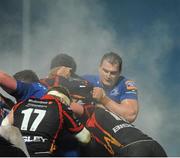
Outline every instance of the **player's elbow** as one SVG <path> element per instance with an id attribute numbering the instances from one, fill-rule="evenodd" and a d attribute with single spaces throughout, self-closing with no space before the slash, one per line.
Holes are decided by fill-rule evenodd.
<path id="1" fill-rule="evenodd" d="M 86 144 L 90 142 L 91 138 L 90 132 L 84 127 L 82 131 L 75 135 L 75 136 L 78 140 L 79 141 L 82 143 Z"/>
<path id="2" fill-rule="evenodd" d="M 128 114 L 125 118 L 127 121 L 131 123 L 135 121 L 137 116 L 137 114 L 135 113 L 131 113 L 133 114 Z"/>
<path id="3" fill-rule="evenodd" d="M 138 111 L 137 109 L 129 109 L 125 115 L 125 119 L 129 122 L 131 123 L 135 121 L 137 117 Z"/>
<path id="4" fill-rule="evenodd" d="M 123 103 L 124 107 L 124 118 L 131 123 L 135 121 L 137 117 L 139 109 L 139 106 L 137 101 L 135 100 L 128 100 L 127 102 L 127 100 Z"/>

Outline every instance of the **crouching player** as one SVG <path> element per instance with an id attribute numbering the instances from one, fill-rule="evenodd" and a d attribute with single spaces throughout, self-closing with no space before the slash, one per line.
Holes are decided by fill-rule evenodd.
<path id="1" fill-rule="evenodd" d="M 76 109 L 77 112 L 79 107 L 80 114 L 83 110 L 84 112 L 82 116 L 85 121 L 86 127 L 90 132 L 92 136 L 92 140 L 88 147 L 83 149 L 84 156 L 96 156 L 96 157 L 100 156 L 102 157 L 107 156 L 124 157 L 128 156 L 133 157 L 167 157 L 166 153 L 160 144 L 156 141 L 135 127 L 135 126 L 124 119 L 116 115 L 108 110 L 103 108 L 103 106 L 99 105 L 93 106 L 95 105 L 90 105 L 78 106 L 76 103 L 73 108 L 77 108 Z"/>
<path id="2" fill-rule="evenodd" d="M 50 156 L 57 156 L 59 144 L 61 143 L 61 139 L 65 131 L 67 131 L 74 135 L 75 138 L 80 142 L 86 144 L 90 141 L 90 135 L 89 131 L 85 128 L 75 116 L 70 108 L 71 98 L 70 98 L 68 90 L 63 87 L 54 87 L 47 91 L 46 95 L 39 99 L 34 98 L 30 98 L 26 100 L 15 105 L 7 117 L 3 120 L 2 125 L 12 124 L 16 126 L 20 129 L 28 149 L 30 156 L 41 156 L 45 157 Z"/>

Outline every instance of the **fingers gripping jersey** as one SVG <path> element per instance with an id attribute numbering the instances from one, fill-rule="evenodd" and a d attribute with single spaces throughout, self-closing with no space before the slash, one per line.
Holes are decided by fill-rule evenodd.
<path id="1" fill-rule="evenodd" d="M 70 108 L 66 105 L 62 104 L 56 99 L 51 96 L 47 95 L 40 99 L 34 99 L 32 98 L 18 104 L 14 106 L 14 125 L 18 127 L 20 129 L 28 149 L 30 156 L 38 156 L 38 154 L 48 154 L 44 156 L 47 156 L 55 151 L 60 139 L 62 133 L 64 128 L 65 128 L 70 132 L 75 134 L 79 132 L 83 129 L 83 125 L 74 117 L 72 112 Z"/>

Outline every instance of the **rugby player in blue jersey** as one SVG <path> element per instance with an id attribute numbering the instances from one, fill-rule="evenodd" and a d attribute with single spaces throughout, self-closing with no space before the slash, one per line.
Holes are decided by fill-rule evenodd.
<path id="1" fill-rule="evenodd" d="M 122 117 L 126 119 L 127 121 L 132 122 L 136 119 L 138 113 L 139 105 L 138 107 L 137 87 L 134 81 L 130 80 L 125 77 L 121 75 L 122 65 L 122 61 L 121 57 L 117 54 L 113 52 L 111 52 L 104 55 L 101 60 L 99 68 L 99 75 L 85 75 L 82 77 L 94 85 L 93 94 L 93 98 L 97 100 L 100 103 L 106 108 L 113 112 L 117 115 Z"/>

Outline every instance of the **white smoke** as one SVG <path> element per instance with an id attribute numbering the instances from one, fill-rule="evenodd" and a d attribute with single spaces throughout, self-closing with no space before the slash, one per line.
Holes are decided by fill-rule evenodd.
<path id="1" fill-rule="evenodd" d="M 151 26 L 142 31 L 142 33 L 129 37 L 129 42 L 123 45 L 120 43 L 113 28 L 108 25 L 109 19 L 106 19 L 105 12 L 106 12 L 105 7 L 100 1 L 93 2 L 87 1 L 77 0 L 75 1 L 57 1 L 56 5 L 52 4 L 47 4 L 50 6 L 48 10 L 46 25 L 34 26 L 34 33 L 32 37 L 33 46 L 32 51 L 37 53 L 36 57 L 32 56 L 32 61 L 39 63 L 40 66 L 33 67 L 42 75 L 44 72 L 45 68 L 49 69 L 49 63 L 53 56 L 59 53 L 67 53 L 74 57 L 78 65 L 78 73 L 82 74 L 87 73 L 97 73 L 98 63 L 103 54 L 110 51 L 114 51 L 118 53 L 123 57 L 124 65 L 123 73 L 127 76 L 136 80 L 139 88 L 139 93 L 140 111 L 136 122 L 135 123 L 138 127 L 157 140 L 166 148 L 168 148 L 167 144 L 162 144 L 166 142 L 163 138 L 169 134 L 165 133 L 162 133 L 161 127 L 165 124 L 167 112 L 166 108 L 168 107 L 167 103 L 168 98 L 162 93 L 163 84 L 161 75 L 164 71 L 159 63 L 164 56 L 171 52 L 173 40 L 169 33 L 169 24 L 161 22 L 160 19 L 153 22 Z M 168 131 L 167 126 L 165 131 Z"/>
<path id="2" fill-rule="evenodd" d="M 98 61 L 104 52 L 106 52 L 112 48 L 114 48 L 113 43 L 113 30 L 103 28 L 105 18 L 103 14 L 105 11 L 98 1 L 84 1 L 80 0 L 72 1 L 66 0 L 68 1 L 56 1 L 56 4 L 49 2 L 48 7 L 49 5 L 48 13 L 47 15 L 48 19 L 45 24 L 37 26 L 33 26 L 34 30 L 31 40 L 33 48 L 30 50 L 37 53 L 37 57 L 32 56 L 33 60 L 41 61 L 40 68 L 38 65 L 38 71 L 44 71 L 46 66 L 48 72 L 50 60 L 57 54 L 60 53 L 67 53 L 73 56 L 77 62 L 78 66 L 78 73 L 91 72 L 96 72 L 97 67 L 93 65 L 98 65 Z"/>
<path id="3" fill-rule="evenodd" d="M 60 53 L 66 53 L 74 57 L 77 62 L 77 72 L 80 74 L 93 73 L 97 73 L 98 64 L 103 54 L 110 51 L 114 51 L 120 54 L 123 59 L 123 74 L 131 79 L 135 79 L 139 89 L 139 93 L 140 111 L 137 119 L 135 123 L 140 129 L 157 140 L 174 156 L 172 152 L 174 150 L 170 143 L 171 135 L 169 133 L 174 126 L 170 122 L 167 117 L 169 109 L 167 109 L 168 97 L 163 92 L 164 88 L 162 75 L 165 70 L 162 67 L 164 57 L 170 53 L 173 45 L 173 40 L 170 33 L 170 24 L 163 22 L 159 19 L 153 22 L 149 27 L 145 29 L 139 34 L 134 34 L 129 37 L 121 37 L 117 36 L 115 30 L 111 25 L 106 17 L 106 5 L 101 1 L 96 0 L 92 1 L 78 0 L 52 0 L 37 1 L 32 1 L 31 8 L 36 7 L 36 9 L 31 9 L 32 13 L 30 13 L 38 16 L 43 15 L 41 21 L 36 21 L 31 24 L 30 45 L 27 64 L 25 68 L 30 68 L 36 71 L 41 78 L 48 74 L 51 59 L 56 55 Z M 22 57 L 14 55 L 10 56 L 6 55 L 0 57 L 1 62 L 0 64 L 3 70 L 13 73 L 20 70 L 21 66 L 19 59 Z M 126 39 L 126 42 L 119 43 L 124 39 Z M 180 142 L 176 140 L 175 146 Z M 162 126 L 164 130 L 162 133 Z"/>
<path id="4" fill-rule="evenodd" d="M 162 65 L 166 63 L 163 61 L 168 54 L 171 53 L 173 45 L 173 39 L 170 33 L 169 24 L 158 21 L 154 21 L 153 25 L 145 29 L 147 30 L 142 30 L 142 33 L 139 35 L 135 35 L 134 38 L 129 39 L 129 43 L 122 49 L 126 51 L 123 55 L 126 60 L 124 71 L 129 75 L 136 80 L 139 89 L 139 93 L 140 111 L 137 119 L 135 124 L 141 129 L 151 136 L 155 139 L 159 141 L 166 150 L 169 151 L 170 146 L 167 142 L 169 137 L 171 137 L 171 133 L 168 133 L 172 127 L 172 121 L 168 114 L 171 112 L 168 108 L 169 98 L 164 92 L 165 84 L 163 76 L 164 70 L 167 65 Z"/>

